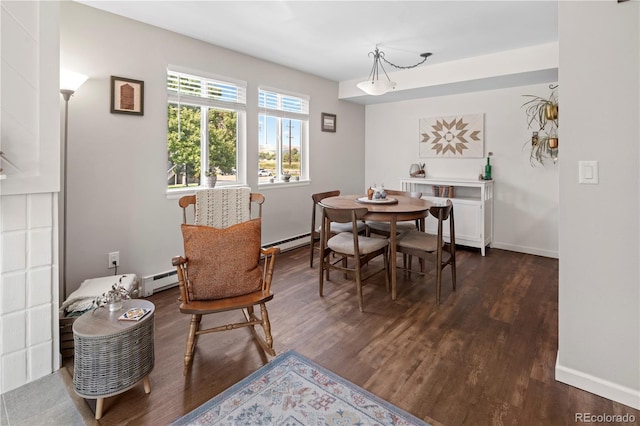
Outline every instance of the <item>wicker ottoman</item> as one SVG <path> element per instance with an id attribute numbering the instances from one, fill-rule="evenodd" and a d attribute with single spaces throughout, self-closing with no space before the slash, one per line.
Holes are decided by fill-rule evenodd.
<path id="1" fill-rule="evenodd" d="M 75 392 L 80 396 L 87 399 L 97 399 L 95 415 L 96 420 L 101 418 L 104 398 L 119 394 L 133 387 L 142 380 L 146 394 L 150 392 L 149 375 L 154 365 L 154 306 L 151 302 L 140 299 L 125 300 L 122 310 L 109 312 L 108 308 L 101 308 L 86 313 L 73 322 L 74 346 L 74 368 L 73 383 Z M 138 321 L 126 321 L 117 319 L 127 310 L 136 307 L 150 309 L 150 312 Z"/>

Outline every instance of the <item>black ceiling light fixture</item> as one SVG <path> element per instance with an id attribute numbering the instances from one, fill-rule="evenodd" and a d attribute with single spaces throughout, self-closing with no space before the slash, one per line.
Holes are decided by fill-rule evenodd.
<path id="1" fill-rule="evenodd" d="M 425 62 L 432 53 L 429 52 L 420 54 L 423 59 L 416 64 L 408 66 L 402 66 L 396 65 L 387 60 L 384 53 L 378 49 L 377 45 L 374 52 L 369 52 L 369 57 L 373 56 L 374 60 L 372 68 L 370 73 L 368 79 L 357 84 L 357 87 L 366 93 L 375 96 L 384 94 L 395 89 L 397 83 L 391 81 L 384 68 L 382 61 L 398 69 L 407 69 L 414 68 Z M 386 80 L 379 78 L 380 74 L 380 68 L 386 79 Z"/>

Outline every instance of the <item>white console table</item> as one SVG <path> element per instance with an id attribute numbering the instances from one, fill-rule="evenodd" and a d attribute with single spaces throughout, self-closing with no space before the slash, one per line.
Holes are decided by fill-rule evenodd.
<path id="1" fill-rule="evenodd" d="M 457 178 L 408 178 L 401 180 L 402 190 L 407 191 L 422 192 L 422 198 L 427 199 L 437 204 L 442 204 L 447 198 L 452 200 L 454 207 L 454 212 L 456 236 L 456 244 L 472 247 L 480 248 L 481 254 L 485 256 L 485 247 L 493 243 L 493 179 L 488 181 Z M 434 196 L 433 186 L 447 187 L 454 186 L 454 196 L 445 198 Z M 437 223 L 433 217 L 427 217 L 426 227 L 428 232 L 437 232 Z M 444 226 L 445 237 L 448 238 L 448 226 Z"/>

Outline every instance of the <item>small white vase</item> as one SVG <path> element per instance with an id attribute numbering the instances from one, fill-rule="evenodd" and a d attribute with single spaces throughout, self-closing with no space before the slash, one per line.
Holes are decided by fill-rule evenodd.
<path id="1" fill-rule="evenodd" d="M 204 181 L 204 186 L 208 188 L 214 188 L 216 184 L 217 180 L 217 176 L 205 176 Z"/>

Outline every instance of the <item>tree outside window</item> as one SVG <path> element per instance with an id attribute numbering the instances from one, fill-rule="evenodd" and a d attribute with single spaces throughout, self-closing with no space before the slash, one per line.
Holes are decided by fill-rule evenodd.
<path id="1" fill-rule="evenodd" d="M 237 182 L 238 168 L 238 107 L 244 107 L 244 88 L 228 83 L 210 80 L 201 77 L 169 71 L 167 83 L 169 92 L 167 149 L 168 155 L 168 188 L 173 189 L 200 185 L 206 172 L 216 172 L 218 182 L 222 184 Z"/>

